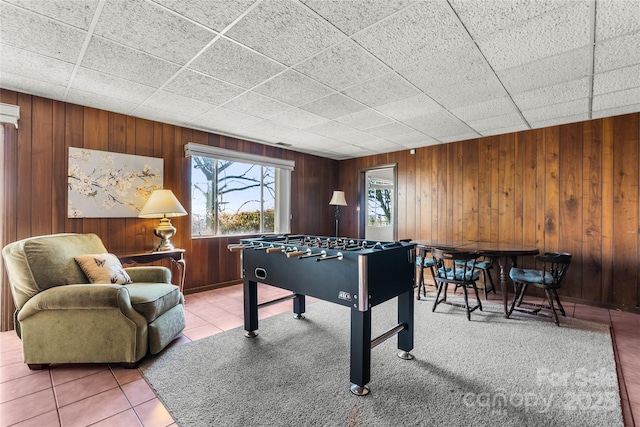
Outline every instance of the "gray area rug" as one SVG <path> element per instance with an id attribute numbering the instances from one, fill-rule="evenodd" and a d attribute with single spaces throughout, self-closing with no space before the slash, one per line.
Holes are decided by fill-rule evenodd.
<path id="1" fill-rule="evenodd" d="M 259 321 L 259 336 L 253 339 L 245 338 L 240 328 L 190 343 L 172 347 L 141 364 L 141 372 L 180 426 L 571 426 L 623 426 L 614 356 L 608 326 L 561 317 L 561 327 L 556 327 L 550 320 L 521 314 L 509 320 L 502 317 L 500 304 L 484 303 L 484 312 L 474 311 L 469 323 L 462 308 L 440 305 L 435 313 L 431 313 L 432 299 L 416 301 L 414 360 L 406 361 L 396 357 L 397 338 L 393 337 L 372 350 L 371 393 L 363 398 L 349 392 L 349 308 L 319 301 L 307 306 L 306 320 L 296 320 L 288 313 Z M 396 324 L 396 299 L 372 308 L 373 338 Z"/>

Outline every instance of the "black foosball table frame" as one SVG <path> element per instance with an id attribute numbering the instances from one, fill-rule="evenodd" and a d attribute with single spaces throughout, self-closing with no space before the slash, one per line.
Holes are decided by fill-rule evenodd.
<path id="1" fill-rule="evenodd" d="M 371 371 L 371 349 L 397 334 L 398 356 L 403 359 L 413 359 L 414 315 L 415 251 L 415 245 L 409 241 L 389 242 L 368 242 L 364 240 L 300 235 L 286 235 L 241 239 L 239 244 L 228 245 L 229 251 L 240 251 L 241 255 L 244 298 L 244 327 L 247 337 L 257 337 L 258 323 L 258 309 L 292 298 L 294 318 L 304 319 L 306 295 L 345 306 L 351 308 L 350 331 L 350 389 L 353 394 L 361 396 L 368 394 Z M 398 322 L 386 332 L 371 340 L 371 307 L 397 297 Z M 291 295 L 258 304 L 258 282 L 292 291 Z"/>

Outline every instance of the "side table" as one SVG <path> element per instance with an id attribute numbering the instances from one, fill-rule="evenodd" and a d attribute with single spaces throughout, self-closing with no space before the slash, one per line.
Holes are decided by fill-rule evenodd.
<path id="1" fill-rule="evenodd" d="M 177 282 L 180 290 L 183 293 L 186 265 L 184 258 L 185 249 L 177 249 L 166 251 L 144 252 L 131 254 L 117 255 L 121 263 L 125 265 L 147 264 L 167 258 L 171 260 L 172 264 L 175 264 L 179 273 Z"/>

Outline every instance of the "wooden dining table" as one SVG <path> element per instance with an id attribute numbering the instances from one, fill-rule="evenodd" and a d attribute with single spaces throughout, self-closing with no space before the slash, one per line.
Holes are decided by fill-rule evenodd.
<path id="1" fill-rule="evenodd" d="M 491 259 L 497 260 L 499 267 L 500 284 L 505 316 L 508 319 L 508 288 L 507 279 L 510 268 L 517 267 L 517 258 L 521 256 L 533 256 L 539 253 L 538 248 L 532 246 L 513 243 L 505 243 L 478 241 L 471 241 L 440 239 L 430 239 L 426 240 L 417 240 L 412 242 L 415 243 L 420 256 L 424 257 L 432 248 L 440 248 L 448 250 L 452 250 L 476 252 Z M 419 279 L 421 284 L 423 279 L 424 269 L 420 268 Z"/>

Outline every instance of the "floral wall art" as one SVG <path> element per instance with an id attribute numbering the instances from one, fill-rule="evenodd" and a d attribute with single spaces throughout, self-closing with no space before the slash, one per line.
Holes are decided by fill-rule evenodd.
<path id="1" fill-rule="evenodd" d="M 140 211 L 153 190 L 163 188 L 163 159 L 157 158 L 70 147 L 68 159 L 68 218 L 97 217 L 137 217 Z"/>

